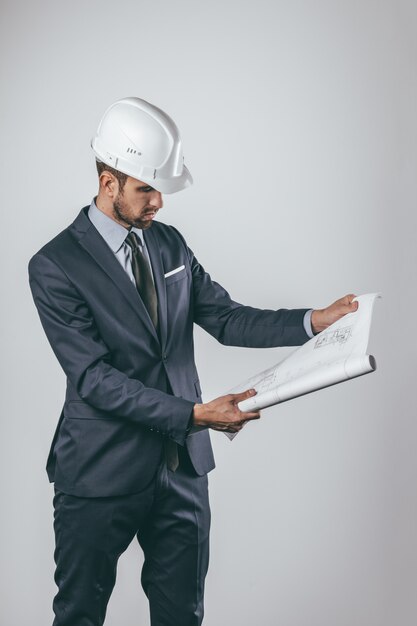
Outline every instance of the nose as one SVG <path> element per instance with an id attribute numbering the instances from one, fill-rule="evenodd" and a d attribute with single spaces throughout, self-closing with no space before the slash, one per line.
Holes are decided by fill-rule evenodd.
<path id="1" fill-rule="evenodd" d="M 160 210 L 163 206 L 163 202 L 162 193 L 158 191 L 154 190 L 151 195 L 150 204 L 154 207 Z"/>

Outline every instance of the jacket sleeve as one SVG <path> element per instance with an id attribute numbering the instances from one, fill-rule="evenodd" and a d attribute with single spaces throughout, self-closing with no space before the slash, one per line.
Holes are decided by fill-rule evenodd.
<path id="1" fill-rule="evenodd" d="M 109 417 L 116 415 L 169 436 L 180 444 L 184 443 L 194 403 L 145 386 L 140 380 L 130 378 L 121 371 L 112 366 L 108 348 L 98 333 L 93 315 L 86 303 L 61 268 L 46 255 L 38 253 L 29 262 L 29 280 L 32 293 L 47 338 L 62 368 L 81 398 L 91 406 L 109 413 Z"/>
<path id="2" fill-rule="evenodd" d="M 259 348 L 268 347 L 293 346 L 303 345 L 309 338 L 303 324 L 304 317 L 309 308 L 271 310 L 254 308 L 233 301 L 227 291 L 220 285 L 212 279 L 195 257 L 192 251 L 188 247 L 188 253 L 192 270 L 193 292 L 194 321 L 224 345 Z"/>

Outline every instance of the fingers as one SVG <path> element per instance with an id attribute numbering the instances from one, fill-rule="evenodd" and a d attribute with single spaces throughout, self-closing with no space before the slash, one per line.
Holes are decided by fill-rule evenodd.
<path id="1" fill-rule="evenodd" d="M 243 392 L 235 394 L 230 394 L 233 399 L 233 403 L 237 405 L 240 402 L 254 396 L 257 393 L 255 389 L 249 389 Z M 247 421 L 260 418 L 260 411 L 250 411 L 248 412 L 240 412 L 241 419 Z"/>
<path id="2" fill-rule="evenodd" d="M 239 423 L 232 426 L 229 426 L 225 428 L 217 428 L 217 430 L 221 430 L 223 432 L 232 433 L 236 433 L 240 431 L 243 427 L 244 423 Z"/>
<path id="3" fill-rule="evenodd" d="M 336 310 L 343 311 L 343 314 L 350 312 L 356 311 L 359 304 L 357 300 L 353 301 L 357 296 L 354 294 L 348 294 L 337 300 L 331 305 L 328 308 L 330 311 L 331 309 Z"/>
<path id="4" fill-rule="evenodd" d="M 237 404 L 257 394 L 255 389 L 249 389 L 235 394 L 229 394 L 220 397 L 212 401 L 206 405 L 197 405 L 194 409 L 195 414 L 194 421 L 197 425 L 205 425 L 216 430 L 220 430 L 228 432 L 237 432 L 242 428 L 245 422 L 261 418 L 259 410 L 250 410 L 242 413 Z M 201 411 L 200 407 L 206 407 L 204 416 L 199 415 Z"/>
<path id="5" fill-rule="evenodd" d="M 261 413 L 258 412 L 254 413 L 242 413 L 242 420 L 227 425 L 226 429 L 225 427 L 226 432 L 239 432 L 247 422 L 248 422 L 255 419 L 260 419 L 260 414 Z"/>
<path id="6" fill-rule="evenodd" d="M 243 392 L 238 393 L 234 394 L 229 394 L 230 400 L 234 402 L 236 404 L 257 394 L 255 389 L 250 389 Z"/>
<path id="7" fill-rule="evenodd" d="M 356 298 L 356 294 L 347 294 L 342 300 L 343 303 L 346 307 L 349 313 L 357 310 L 359 305 L 358 301 L 352 301 Z"/>
<path id="8" fill-rule="evenodd" d="M 256 412 L 243 412 L 241 413 L 243 422 L 244 421 L 247 421 L 257 419 L 261 418 L 260 417 L 260 412 L 258 411 Z"/>

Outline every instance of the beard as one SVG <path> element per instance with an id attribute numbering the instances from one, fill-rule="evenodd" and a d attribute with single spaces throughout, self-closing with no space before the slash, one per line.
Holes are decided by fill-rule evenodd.
<path id="1" fill-rule="evenodd" d="M 143 220 L 139 218 L 141 217 L 136 218 L 131 215 L 129 210 L 125 203 L 124 203 L 122 194 L 119 192 L 116 198 L 113 203 L 113 215 L 116 220 L 120 222 L 123 222 L 131 227 L 137 227 L 135 228 L 145 229 L 149 228 L 152 224 L 152 220 Z"/>

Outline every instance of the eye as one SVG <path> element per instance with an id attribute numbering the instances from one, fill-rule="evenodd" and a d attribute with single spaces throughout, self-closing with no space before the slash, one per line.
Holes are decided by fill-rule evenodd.
<path id="1" fill-rule="evenodd" d="M 142 192 L 149 193 L 155 190 L 150 186 L 141 186 L 143 187 L 138 187 L 137 190 Z"/>

